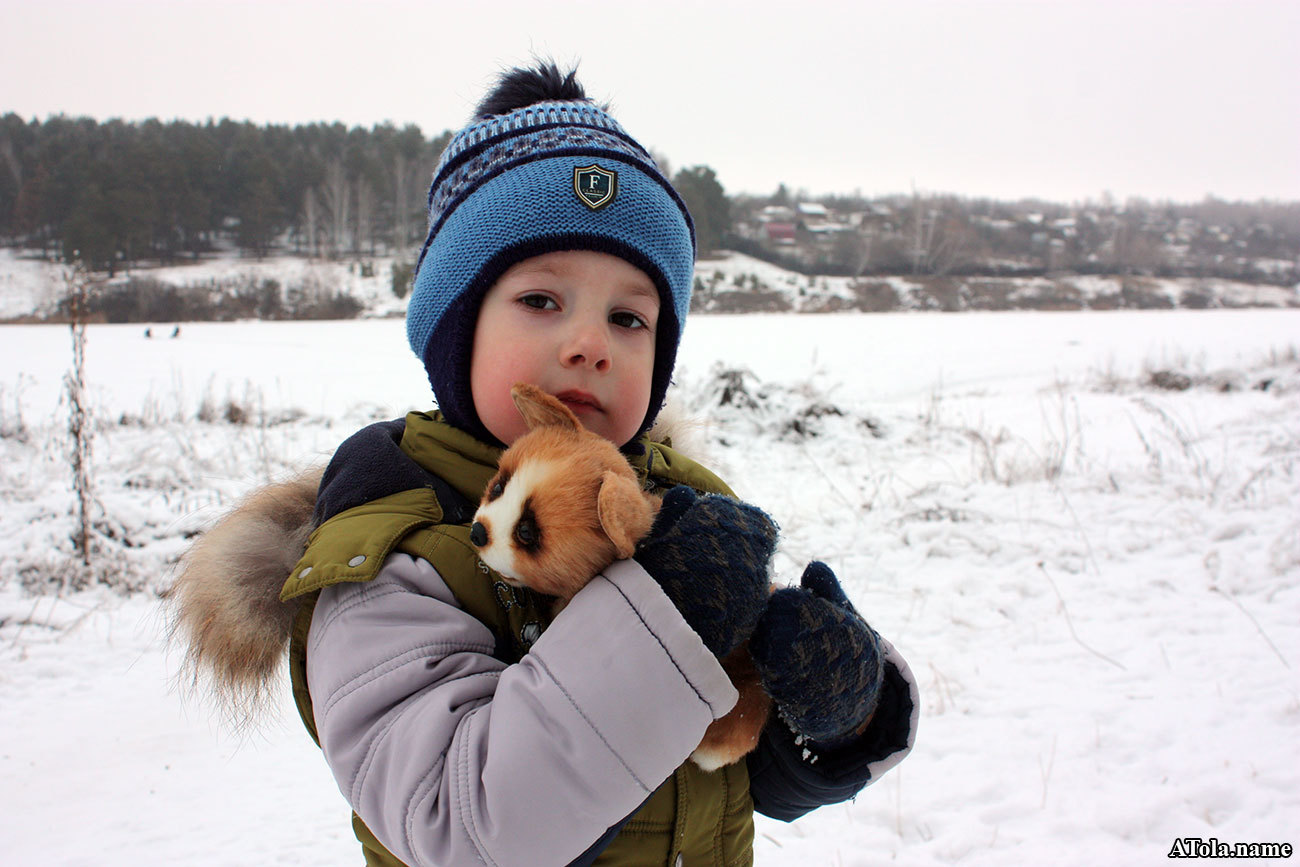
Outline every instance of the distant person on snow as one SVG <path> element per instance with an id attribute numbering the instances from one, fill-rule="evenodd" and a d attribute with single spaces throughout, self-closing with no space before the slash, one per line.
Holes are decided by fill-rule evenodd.
<path id="1" fill-rule="evenodd" d="M 367 864 L 624 865 L 752 864 L 753 810 L 789 822 L 822 805 L 845 801 L 903 759 L 913 744 L 919 705 L 915 682 L 903 658 L 856 613 L 829 567 L 810 563 L 799 587 L 766 590 L 777 528 L 760 510 L 739 502 L 719 477 L 649 434 L 664 401 L 690 300 L 695 256 L 692 217 L 650 155 L 568 74 L 543 64 L 506 73 L 443 153 L 429 193 L 429 233 L 419 257 L 407 318 L 407 338 L 426 369 L 439 409 L 368 427 L 344 442 L 323 473 L 258 491 L 196 543 L 172 592 L 192 659 L 238 700 L 272 681 L 286 645 L 297 707 L 350 805 Z M 520 380 L 556 395 L 587 427 L 619 446 L 646 488 L 669 492 L 659 519 L 632 559 L 617 561 L 553 616 L 549 598 L 507 584 L 478 560 L 469 542 L 470 520 L 502 453 L 525 429 L 509 391 Z M 737 695 L 718 661 L 746 638 L 775 711 L 752 754 L 709 773 L 686 760 L 709 724 L 729 711 Z"/>
<path id="2" fill-rule="evenodd" d="M 179 325 L 176 325 L 171 335 L 171 338 L 177 338 L 180 336 L 181 330 Z"/>

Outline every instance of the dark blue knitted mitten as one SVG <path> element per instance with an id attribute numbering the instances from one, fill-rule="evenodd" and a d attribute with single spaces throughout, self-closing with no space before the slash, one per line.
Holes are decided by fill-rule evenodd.
<path id="1" fill-rule="evenodd" d="M 882 685 L 883 667 L 878 636 L 855 610 L 829 567 L 815 560 L 806 567 L 799 588 L 783 588 L 772 595 L 750 642 L 750 651 L 767 692 L 777 704 L 778 712 L 795 731 L 828 749 L 851 741 L 857 728 L 874 713 Z"/>
<path id="2" fill-rule="evenodd" d="M 768 596 L 769 564 L 776 544 L 777 527 L 765 513 L 753 506 L 717 494 L 700 495 L 688 486 L 679 485 L 667 492 L 650 534 L 640 543 L 634 558 L 660 585 L 687 622 L 716 656 L 725 657 L 749 636 L 762 613 Z"/>

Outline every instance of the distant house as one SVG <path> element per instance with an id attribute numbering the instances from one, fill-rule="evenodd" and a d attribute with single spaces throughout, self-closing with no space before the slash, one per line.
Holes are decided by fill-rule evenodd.
<path id="1" fill-rule="evenodd" d="M 794 210 L 786 206 L 774 205 L 767 205 L 760 211 L 759 218 L 761 222 L 774 222 L 789 223 L 793 222 L 795 218 L 795 214 Z"/>
<path id="2" fill-rule="evenodd" d="M 785 246 L 796 244 L 796 224 L 789 222 L 766 222 L 764 226 L 765 238 L 768 243 Z"/>
<path id="3" fill-rule="evenodd" d="M 797 208 L 799 216 L 806 221 L 824 221 L 829 219 L 829 213 L 826 207 L 820 203 L 812 202 L 798 203 Z"/>
<path id="4" fill-rule="evenodd" d="M 1051 221 L 1050 228 L 1061 236 L 1068 238 L 1074 238 L 1078 233 L 1076 218 L 1059 218 Z"/>

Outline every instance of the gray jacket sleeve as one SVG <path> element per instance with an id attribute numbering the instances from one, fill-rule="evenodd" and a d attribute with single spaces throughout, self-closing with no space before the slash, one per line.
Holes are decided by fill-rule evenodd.
<path id="1" fill-rule="evenodd" d="M 737 696 L 724 671 L 653 580 L 633 561 L 618 561 L 576 595 L 519 663 L 507 666 L 491 655 L 496 642 L 488 628 L 458 607 L 450 591 L 428 561 L 394 553 L 371 583 L 338 585 L 322 591 L 314 613 L 307 646 L 307 675 L 321 747 L 345 798 L 379 840 L 410 865 L 567 865 L 606 830 L 634 810 L 690 755 L 710 722 L 730 710 Z"/>

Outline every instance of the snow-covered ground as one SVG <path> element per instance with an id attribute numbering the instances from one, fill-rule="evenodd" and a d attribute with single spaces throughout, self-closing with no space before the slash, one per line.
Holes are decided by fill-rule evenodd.
<path id="1" fill-rule="evenodd" d="M 896 276 L 855 278 L 802 275 L 744 254 L 724 251 L 698 262 L 695 271 L 699 302 L 709 311 L 773 309 L 815 313 L 863 309 L 854 284 L 875 288 L 867 293 L 888 304 L 870 309 L 924 310 L 941 309 L 1113 309 L 1128 285 L 1130 296 L 1122 301 L 1124 307 L 1167 306 L 1187 308 L 1300 307 L 1300 286 L 1265 285 L 1215 278 L 1131 278 L 1072 275 L 1009 278 Z M 300 290 L 309 295 L 347 294 L 361 303 L 364 318 L 403 316 L 406 303 L 392 292 L 394 265 L 412 265 L 411 255 L 344 258 L 332 260 L 276 255 L 257 260 L 228 251 L 199 260 L 165 267 L 143 266 L 121 271 L 110 282 L 120 285 L 137 278 L 191 291 L 250 289 L 274 282 L 287 295 Z M 0 247 L 0 320 L 51 314 L 66 291 L 64 266 Z M 769 295 L 774 307 L 735 297 L 736 292 Z"/>
<path id="2" fill-rule="evenodd" d="M 680 354 L 677 401 L 699 424 L 692 436 L 722 475 L 782 523 L 781 576 L 792 581 L 812 556 L 830 562 L 867 618 L 909 658 L 924 698 L 915 754 L 852 804 L 825 808 L 789 826 L 759 818 L 756 857 L 759 865 L 1164 863 L 1177 838 L 1300 843 L 1300 331 L 1300 310 L 693 317 Z M 355 427 L 425 405 L 427 386 L 400 322 L 188 324 L 179 339 L 144 339 L 141 326 L 92 326 L 88 346 L 102 574 L 145 589 L 127 596 L 101 587 L 52 589 L 77 573 L 68 565 L 73 515 L 59 388 L 70 358 L 67 327 L 0 328 L 0 863 L 74 865 L 161 863 L 204 865 L 358 863 L 344 803 L 287 699 L 257 732 L 234 735 L 171 682 L 180 660 L 164 646 L 165 620 L 155 596 L 188 538 L 254 485 L 323 459 Z M 1162 369 L 1188 377 L 1186 391 L 1160 390 L 1149 380 Z"/>
<path id="3" fill-rule="evenodd" d="M 214 288 L 255 287 L 274 280 L 283 290 L 295 288 L 351 295 L 363 304 L 368 316 L 402 315 L 406 304 L 392 293 L 392 270 L 396 258 L 391 256 L 351 258 L 329 260 L 287 255 L 274 255 L 259 259 L 240 256 L 237 252 L 229 251 L 194 262 L 185 261 L 171 266 L 140 266 L 121 270 L 109 282 L 119 284 L 135 279 L 144 279 L 175 287 L 200 290 Z M 65 266 L 10 248 L 0 248 L 0 319 L 50 313 L 66 290 Z M 411 257 L 403 255 L 400 260 L 406 265 Z"/>
<path id="4" fill-rule="evenodd" d="M 1047 277 L 948 277 L 868 276 L 861 278 L 802 275 L 741 253 L 723 252 L 697 263 L 696 278 L 701 300 L 710 311 L 727 292 L 759 290 L 780 294 L 791 311 L 819 313 L 845 309 L 859 309 L 854 285 L 860 283 L 889 289 L 890 310 L 940 310 L 943 306 L 935 295 L 937 285 L 952 283 L 954 309 L 1110 309 L 1129 283 L 1145 292 L 1162 307 L 1300 307 L 1300 287 L 1256 284 L 1215 278 L 1133 278 L 1060 274 Z M 1143 306 L 1130 299 L 1124 306 Z"/>

